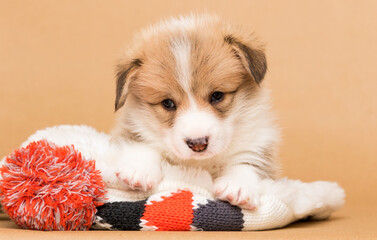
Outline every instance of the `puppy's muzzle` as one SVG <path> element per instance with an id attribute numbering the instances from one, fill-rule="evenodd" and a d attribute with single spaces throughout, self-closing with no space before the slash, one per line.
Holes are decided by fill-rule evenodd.
<path id="1" fill-rule="evenodd" d="M 209 137 L 207 136 L 205 137 L 204 137 L 193 139 L 185 139 L 186 143 L 191 150 L 195 152 L 201 152 L 207 149 L 208 143 L 208 141 Z"/>

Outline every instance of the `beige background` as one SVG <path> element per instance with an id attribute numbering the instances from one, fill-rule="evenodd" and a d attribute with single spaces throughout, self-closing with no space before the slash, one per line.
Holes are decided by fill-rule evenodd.
<path id="1" fill-rule="evenodd" d="M 115 90 L 114 67 L 122 48 L 137 30 L 165 17 L 197 10 L 206 10 L 220 14 L 254 31 L 266 42 L 269 69 L 265 83 L 272 89 L 273 104 L 282 126 L 284 140 L 281 147 L 281 157 L 284 175 L 308 181 L 319 180 L 338 181 L 347 191 L 347 204 L 372 204 L 377 202 L 377 92 L 377 1 L 232 1 L 209 1 L 203 0 L 181 1 L 78 1 L 74 0 L 56 1 L 10 1 L 0 1 L 0 156 L 8 154 L 37 129 L 59 124 L 86 124 L 107 132 L 112 123 Z"/>

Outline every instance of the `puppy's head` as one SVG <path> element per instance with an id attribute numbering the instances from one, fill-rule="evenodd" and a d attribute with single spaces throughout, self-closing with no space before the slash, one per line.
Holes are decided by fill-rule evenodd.
<path id="1" fill-rule="evenodd" d="M 263 79 L 266 71 L 266 62 L 263 50 L 248 36 L 241 35 L 239 31 L 221 22 L 218 18 L 206 15 L 184 17 L 163 22 L 140 33 L 124 60 L 118 67 L 115 109 L 118 113 L 118 132 L 126 129 L 139 139 L 151 142 L 159 146 L 168 154 L 174 155 L 177 159 L 203 159 L 210 158 L 220 153 L 227 148 L 234 137 L 235 124 L 245 115 L 245 111 L 258 95 L 259 86 Z"/>

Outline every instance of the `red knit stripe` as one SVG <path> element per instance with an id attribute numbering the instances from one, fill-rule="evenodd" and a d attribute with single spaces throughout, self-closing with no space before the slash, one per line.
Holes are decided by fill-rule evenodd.
<path id="1" fill-rule="evenodd" d="M 157 231 L 189 231 L 194 216 L 193 211 L 192 199 L 193 195 L 192 192 L 184 190 L 180 190 L 174 193 L 170 196 L 162 196 L 163 201 L 151 201 L 151 204 L 145 205 L 145 211 L 141 219 L 146 221 L 146 226 L 157 227 Z"/>

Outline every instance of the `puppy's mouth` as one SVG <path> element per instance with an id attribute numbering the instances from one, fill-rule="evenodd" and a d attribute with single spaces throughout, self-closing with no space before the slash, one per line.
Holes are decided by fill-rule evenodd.
<path id="1" fill-rule="evenodd" d="M 177 154 L 177 158 L 178 157 L 184 160 L 191 160 L 189 159 L 196 160 L 204 160 L 209 159 L 215 156 L 216 156 L 216 154 L 210 151 L 204 150 L 206 151 L 197 152 L 193 152 L 189 154 Z"/>

